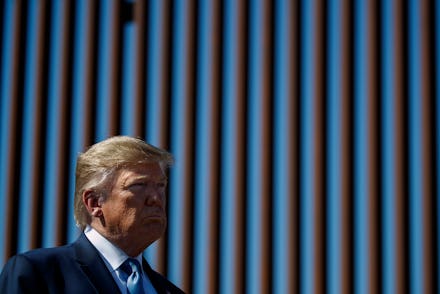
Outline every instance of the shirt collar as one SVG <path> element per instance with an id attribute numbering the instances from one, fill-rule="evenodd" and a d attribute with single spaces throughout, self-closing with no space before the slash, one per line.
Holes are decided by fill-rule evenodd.
<path id="1" fill-rule="evenodd" d="M 125 260 L 130 257 L 121 249 L 113 244 L 98 232 L 92 227 L 88 225 L 85 229 L 84 233 L 89 240 L 109 264 L 113 270 L 117 270 L 122 264 Z M 142 253 L 135 257 L 142 266 Z"/>

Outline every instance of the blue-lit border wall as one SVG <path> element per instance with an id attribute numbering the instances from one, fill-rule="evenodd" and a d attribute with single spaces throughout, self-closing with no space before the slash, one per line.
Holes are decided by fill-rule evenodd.
<path id="1" fill-rule="evenodd" d="M 439 293 L 439 235 L 440 97 L 440 6 L 437 1 L 349 0 L 162 1 L 0 0 L 0 265 L 11 255 L 38 247 L 49 247 L 73 241 L 79 234 L 73 219 L 74 168 L 77 154 L 95 142 L 116 134 L 139 136 L 174 153 L 177 162 L 169 174 L 167 234 L 144 252 L 151 265 L 189 293 L 403 293 Z"/>

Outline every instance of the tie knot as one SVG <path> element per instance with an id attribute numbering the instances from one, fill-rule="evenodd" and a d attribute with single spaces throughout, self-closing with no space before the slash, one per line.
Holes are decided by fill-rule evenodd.
<path id="1" fill-rule="evenodd" d="M 128 292 L 128 293 L 133 294 L 140 294 L 144 293 L 143 289 L 142 276 L 142 269 L 139 262 L 135 259 L 131 258 L 128 258 L 121 266 L 122 271 L 127 275 L 126 280 L 126 284 Z"/>
<path id="2" fill-rule="evenodd" d="M 122 268 L 123 271 L 129 275 L 130 275 L 134 272 L 136 273 L 140 273 L 142 272 L 140 264 L 137 259 L 132 258 L 128 258 L 123 264 L 121 268 Z"/>

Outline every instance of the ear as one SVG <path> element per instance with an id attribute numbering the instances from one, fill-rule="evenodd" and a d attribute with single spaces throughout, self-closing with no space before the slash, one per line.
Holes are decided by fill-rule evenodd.
<path id="1" fill-rule="evenodd" d="M 83 192 L 82 198 L 83 202 L 89 213 L 92 217 L 101 217 L 103 213 L 102 212 L 101 202 L 100 198 L 95 191 L 89 190 L 87 190 Z"/>

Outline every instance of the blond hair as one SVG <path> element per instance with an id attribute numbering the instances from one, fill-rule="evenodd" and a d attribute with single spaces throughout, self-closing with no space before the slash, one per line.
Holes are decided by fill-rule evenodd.
<path id="1" fill-rule="evenodd" d="M 74 201 L 74 214 L 77 225 L 83 230 L 91 220 L 90 216 L 83 202 L 82 197 L 83 193 L 87 190 L 93 190 L 94 194 L 104 198 L 106 197 L 107 191 L 114 176 L 116 171 L 121 168 L 149 162 L 159 162 L 163 169 L 173 164 L 173 156 L 165 150 L 159 148 L 151 145 L 140 139 L 126 136 L 115 136 L 92 145 L 87 151 L 79 155 L 77 159 L 76 170 L 76 177 Z"/>

